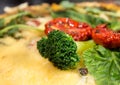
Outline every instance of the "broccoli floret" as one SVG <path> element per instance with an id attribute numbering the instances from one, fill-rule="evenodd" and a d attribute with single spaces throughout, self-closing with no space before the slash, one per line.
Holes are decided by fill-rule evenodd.
<path id="1" fill-rule="evenodd" d="M 38 40 L 37 47 L 42 56 L 46 58 L 47 56 L 45 50 L 46 52 L 45 47 L 46 49 L 46 44 L 47 38 L 45 38 L 43 37 L 39 42 Z"/>
<path id="2" fill-rule="evenodd" d="M 77 68 L 76 67 L 79 61 L 79 57 L 76 52 L 77 48 L 77 46 L 75 42 L 74 41 L 71 36 L 68 35 L 63 32 L 56 30 L 53 31 L 49 33 L 47 38 L 43 38 L 37 42 L 37 48 L 42 56 L 49 59 L 49 61 L 51 61 L 52 62 L 54 66 L 59 67 L 57 68 L 64 70 Z"/>

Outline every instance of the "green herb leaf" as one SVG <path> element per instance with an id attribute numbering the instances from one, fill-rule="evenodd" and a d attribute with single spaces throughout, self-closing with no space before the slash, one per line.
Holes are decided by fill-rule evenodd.
<path id="1" fill-rule="evenodd" d="M 113 11 L 108 10 L 110 11 L 106 10 L 108 11 L 104 11 L 98 8 L 88 7 L 86 9 L 85 7 L 85 11 L 89 13 L 97 14 L 101 14 L 101 13 L 105 14 L 109 16 L 116 17 L 120 17 L 120 15 Z"/>
<path id="2" fill-rule="evenodd" d="M 59 4 L 65 8 L 72 8 L 76 5 L 75 4 L 66 0 L 64 0 Z"/>
<path id="3" fill-rule="evenodd" d="M 120 85 L 120 52 L 114 51 L 109 50 L 101 46 L 96 46 L 93 48 L 91 48 L 87 50 L 83 53 L 83 57 L 85 62 L 85 64 L 88 69 L 89 73 L 93 75 L 96 81 L 97 85 Z"/>
<path id="4" fill-rule="evenodd" d="M 0 30 L 1 28 L 2 27 L 4 26 L 4 19 L 2 17 L 0 20 Z"/>
<path id="5" fill-rule="evenodd" d="M 114 20 L 109 23 L 111 24 L 108 24 L 108 27 L 113 30 L 116 31 L 120 31 L 120 21 Z"/>
<path id="6" fill-rule="evenodd" d="M 18 20 L 19 20 L 19 22 L 22 22 L 23 20 L 19 20 L 19 18 L 23 17 L 24 16 L 30 15 L 30 13 L 25 11 L 3 18 L 0 19 L 0 28 L 2 28 L 9 24 L 10 25 L 10 24 L 13 24 L 13 21 L 14 21 L 14 24 L 15 22 L 18 22 Z M 11 22 L 12 21 L 12 22 Z M 19 23 L 20 24 L 20 23 Z"/>
<path id="7" fill-rule="evenodd" d="M 107 24 L 108 22 L 101 18 L 93 16 L 94 15 L 91 15 L 79 13 L 77 11 L 71 10 L 67 10 L 63 11 L 53 12 L 51 13 L 53 17 L 53 18 L 62 17 L 66 17 L 71 18 L 77 21 L 85 22 L 89 24 L 94 27 L 99 24 L 104 24 L 102 23 L 106 24 L 105 23 Z"/>
<path id="8" fill-rule="evenodd" d="M 12 36 L 12 38 L 15 34 L 15 33 L 19 31 L 18 28 L 12 28 L 14 29 L 10 29 L 7 33 L 7 35 Z"/>
<path id="9" fill-rule="evenodd" d="M 102 11 L 97 8 L 93 8 L 87 7 L 85 10 L 88 12 L 96 14 L 100 14 L 101 12 Z"/>
<path id="10" fill-rule="evenodd" d="M 27 25 L 21 24 L 14 24 L 16 25 L 11 25 L 6 27 L 1 30 L 0 31 L 0 37 L 3 37 L 6 33 L 9 34 L 10 32 L 10 35 L 12 31 L 12 36 L 14 32 L 15 34 L 18 30 L 18 28 L 21 29 L 33 30 L 36 31 L 41 32 L 42 35 L 43 31 L 44 30 L 39 29 L 39 28 Z"/>

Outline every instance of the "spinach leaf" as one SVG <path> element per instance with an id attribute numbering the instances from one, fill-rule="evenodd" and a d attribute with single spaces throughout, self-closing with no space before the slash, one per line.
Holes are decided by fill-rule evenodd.
<path id="1" fill-rule="evenodd" d="M 83 53 L 83 56 L 85 64 L 88 69 L 89 73 L 93 75 L 96 81 L 97 85 L 120 85 L 120 52 L 114 51 L 109 50 L 103 47 L 98 45 L 99 46 L 96 46 L 87 50 Z"/>

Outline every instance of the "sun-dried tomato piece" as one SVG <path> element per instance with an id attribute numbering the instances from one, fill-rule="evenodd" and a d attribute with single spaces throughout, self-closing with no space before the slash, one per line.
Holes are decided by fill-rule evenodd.
<path id="1" fill-rule="evenodd" d="M 47 23 L 46 22 L 45 29 L 45 33 L 47 34 L 53 30 L 60 30 L 72 36 L 74 40 L 79 41 L 84 41 L 90 39 L 91 37 L 92 28 L 86 23 L 80 22 L 78 22 L 69 18 L 57 18 L 55 19 L 54 19 L 51 21 Z"/>
<path id="2" fill-rule="evenodd" d="M 101 45 L 107 48 L 116 48 L 120 47 L 120 33 L 119 32 L 115 32 L 108 28 L 107 25 L 103 24 L 102 25 L 98 25 L 95 29 L 93 29 L 92 33 L 92 37 L 93 39 L 96 43 Z"/>

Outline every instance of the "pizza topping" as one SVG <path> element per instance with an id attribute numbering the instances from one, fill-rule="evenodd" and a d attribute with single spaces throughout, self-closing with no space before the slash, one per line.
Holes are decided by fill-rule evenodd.
<path id="1" fill-rule="evenodd" d="M 51 9 L 55 11 L 61 10 L 65 9 L 63 7 L 57 4 L 53 3 L 51 6 Z"/>
<path id="2" fill-rule="evenodd" d="M 70 2 L 66 0 L 64 0 L 60 3 L 60 7 L 61 6 L 65 9 L 71 8 L 75 7 L 75 3 Z"/>
<path id="3" fill-rule="evenodd" d="M 115 17 L 120 17 L 120 15 L 116 13 L 113 11 L 105 11 L 98 9 L 100 8 L 87 7 L 85 10 L 89 13 L 95 14 L 99 14 L 99 15 L 103 13 L 104 14 L 110 17 L 110 16 Z"/>
<path id="4" fill-rule="evenodd" d="M 120 15 L 115 12 L 103 10 L 98 9 L 93 7 L 89 8 L 85 7 L 81 8 L 76 8 L 76 4 L 68 2 L 69 1 L 63 1 L 60 5 L 56 4 L 52 4 L 52 10 L 50 9 L 53 18 L 56 18 L 49 22 L 45 25 L 45 24 L 48 20 L 49 19 L 44 17 L 50 14 L 48 10 L 50 7 L 46 5 L 45 7 L 35 6 L 36 7 L 32 6 L 31 7 L 27 9 L 27 7 L 25 10 L 29 11 L 35 15 L 40 17 L 44 19 L 39 21 L 38 17 L 32 18 L 33 21 L 29 21 L 32 22 L 26 25 L 26 23 L 22 23 L 23 19 L 21 21 L 21 17 L 29 15 L 29 13 L 24 11 L 14 15 L 8 16 L 4 18 L 0 19 L 0 28 L 1 26 L 0 35 L 4 36 L 3 35 L 5 34 L 14 36 L 14 34 L 20 30 L 22 30 L 22 35 L 25 36 L 29 34 L 23 34 L 25 29 L 26 29 L 39 32 L 39 36 L 34 36 L 30 34 L 30 35 L 25 38 L 25 42 L 29 42 L 31 41 L 26 41 L 27 37 L 33 36 L 32 39 L 36 37 L 41 37 L 40 35 L 42 34 L 44 29 L 44 24 L 45 26 L 45 32 L 47 35 L 37 42 L 38 41 L 34 40 L 29 44 L 29 47 L 33 49 L 31 50 L 37 51 L 32 47 L 36 47 L 36 41 L 37 43 L 37 48 L 41 55 L 46 58 L 51 62 L 53 63 L 53 65 L 63 70 L 73 69 L 80 65 L 84 67 L 79 69 L 79 73 L 85 78 L 88 73 L 88 72 L 94 76 L 98 85 L 119 85 L 120 83 L 119 78 L 120 80 L 119 74 L 120 76 L 120 53 L 117 51 L 110 50 L 103 47 L 111 48 L 119 48 L 120 46 L 120 36 L 119 32 L 117 32 L 120 28 L 120 22 L 112 22 L 108 20 L 113 18 L 120 17 Z M 28 56 L 28 57 L 33 58 L 29 60 L 31 60 L 35 57 L 34 55 L 41 57 L 40 55 L 35 55 L 38 53 L 36 52 L 35 54 Z M 107 28 L 111 28 L 115 30 L 116 32 L 113 31 Z M 84 57 L 82 57 L 79 61 L 79 55 Z M 0 42 L 1 45 L 4 45 L 4 42 Z M 92 27 L 97 27 L 93 30 Z M 40 65 L 41 71 L 44 67 L 44 65 L 41 69 Z M 104 46 L 104 47 L 98 45 L 99 44 Z M 92 40 L 88 40 L 92 38 L 94 39 Z M 97 46 L 94 42 L 94 40 L 97 44 Z M 47 70 L 45 68 L 43 72 Z M 72 78 L 68 76 L 68 74 L 67 73 L 67 77 Z M 77 83 L 81 85 L 81 82 Z M 58 18 L 59 17 L 65 17 L 63 18 Z M 109 23 L 109 27 L 105 26 L 108 25 Z M 43 61 L 42 64 L 45 62 L 47 61 Z M 27 45 L 24 42 L 25 46 L 24 47 Z M 103 24 L 104 25 L 99 25 L 99 24 Z M 17 54 L 17 51 L 14 53 Z M 24 51 L 25 52 L 25 56 L 26 56 L 26 52 Z M 56 72 L 53 70 L 50 71 Z M 60 73 L 58 72 L 57 76 Z M 73 38 L 69 37 L 72 36 Z M 68 80 L 70 79 L 65 78 Z M 27 57 L 26 59 L 28 61 Z M 37 68 L 36 65 L 35 68 Z M 101 16 L 102 18 L 99 17 Z M 30 51 L 29 49 L 28 52 Z M 41 60 L 43 59 L 38 59 Z M 41 78 L 43 77 L 42 75 Z M 85 82 L 86 84 L 86 79 Z M 76 84 L 71 84 L 74 85 Z"/>
<path id="5" fill-rule="evenodd" d="M 4 18 L 0 18 L 0 28 L 2 28 L 8 25 L 14 24 L 18 24 L 17 23 L 19 19 L 19 23 L 22 23 L 24 20 L 23 19 L 21 20 L 20 21 L 21 17 L 26 16 L 31 14 L 28 12 L 23 11 L 23 12 L 18 13 L 13 15 L 8 16 Z"/>
<path id="6" fill-rule="evenodd" d="M 86 41 L 75 41 L 77 45 L 77 53 L 81 56 L 84 51 L 96 45 L 96 43 L 92 40 L 88 40 Z"/>
<path id="7" fill-rule="evenodd" d="M 40 25 L 42 23 L 36 19 L 34 19 L 27 22 L 28 25 L 36 27 Z"/>
<path id="8" fill-rule="evenodd" d="M 85 65 L 89 72 L 89 73 L 93 75 L 95 79 L 97 84 L 95 85 L 119 85 L 120 83 L 120 52 L 118 51 L 113 51 L 105 48 L 102 46 L 98 45 L 96 46 L 91 48 L 86 50 L 86 52 L 85 50 L 82 56 L 84 60 Z"/>
<path id="9" fill-rule="evenodd" d="M 48 34 L 48 38 L 43 37 L 42 39 L 37 42 L 37 48 L 42 56 L 46 58 L 53 63 L 53 65 L 60 69 L 65 70 L 72 69 L 76 68 L 79 62 L 79 57 L 76 52 L 77 50 L 77 46 L 73 39 L 69 36 L 63 32 L 58 30 L 55 30 L 53 31 Z"/>
<path id="10" fill-rule="evenodd" d="M 80 22 L 78 22 L 69 18 L 57 18 L 49 22 L 45 25 L 46 29 L 45 27 L 45 33 L 47 34 L 53 30 L 59 30 L 64 32 L 72 36 L 74 40 L 79 41 L 83 41 L 87 40 L 91 38 L 91 33 L 92 29 L 88 24 Z"/>
<path id="11" fill-rule="evenodd" d="M 88 74 L 88 69 L 86 68 L 80 68 L 79 70 L 80 74 L 84 76 Z"/>
<path id="12" fill-rule="evenodd" d="M 53 18 L 63 17 L 67 17 L 75 20 L 80 22 L 84 22 L 87 23 L 93 27 L 95 27 L 100 24 L 106 24 L 104 23 L 108 24 L 109 22 L 103 19 L 104 18 L 97 17 L 93 15 L 87 14 L 85 14 L 80 11 L 81 12 L 73 10 L 69 9 L 69 10 L 60 11 L 54 12 L 53 10 L 52 15 Z M 77 10 L 77 9 L 76 8 L 76 10 Z"/>
<path id="13" fill-rule="evenodd" d="M 4 8 L 4 12 L 8 13 L 9 14 L 15 13 L 19 10 L 24 10 L 24 9 L 29 7 L 28 3 L 26 2 L 24 3 L 23 3 L 15 7 L 10 7 L 8 6 Z"/>
<path id="14" fill-rule="evenodd" d="M 4 37 L 4 36 L 7 32 L 8 36 L 10 34 L 15 35 L 13 34 L 19 31 L 18 28 L 23 30 L 27 29 L 25 30 L 31 30 L 42 33 L 43 31 L 40 29 L 36 27 L 31 26 L 22 24 L 15 24 L 17 25 L 12 25 L 8 26 L 1 30 L 0 31 L 0 36 L 3 37 Z"/>
<path id="15" fill-rule="evenodd" d="M 108 48 L 119 48 L 120 46 L 120 33 L 119 32 L 115 32 L 111 30 L 108 28 L 107 27 L 104 23 L 103 25 L 98 25 L 94 30 L 93 28 L 92 34 L 92 38 L 96 43 Z"/>

